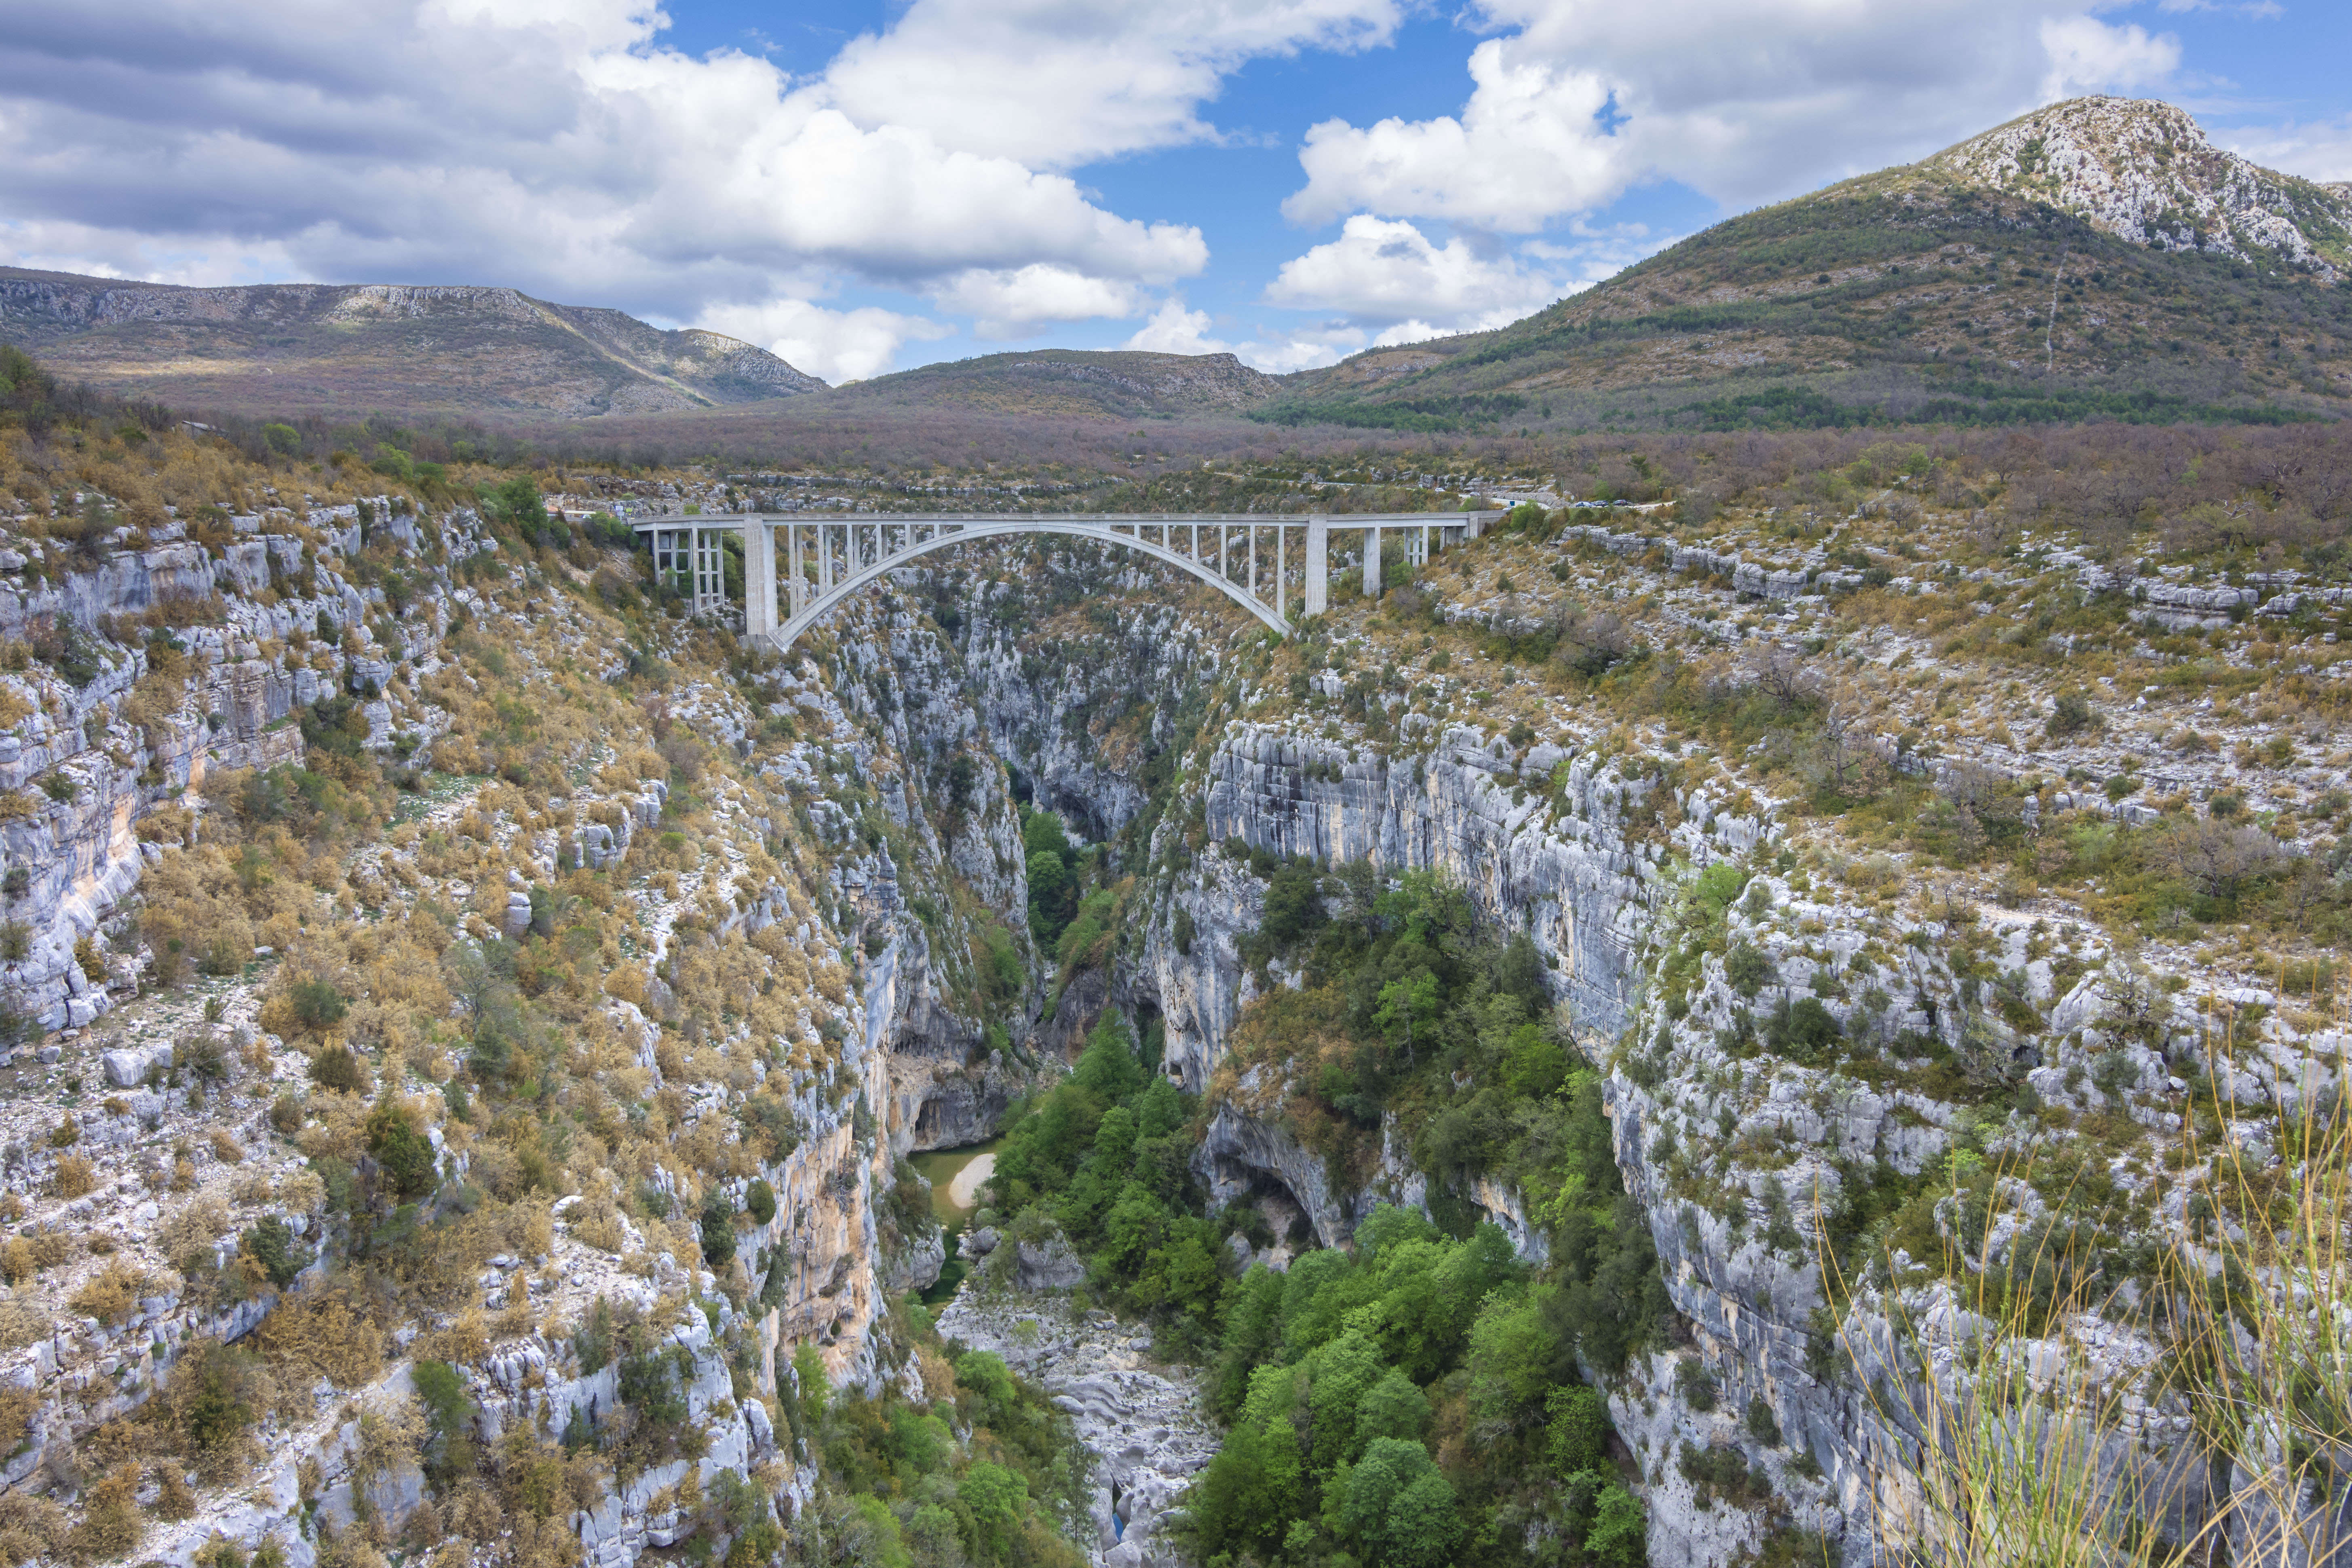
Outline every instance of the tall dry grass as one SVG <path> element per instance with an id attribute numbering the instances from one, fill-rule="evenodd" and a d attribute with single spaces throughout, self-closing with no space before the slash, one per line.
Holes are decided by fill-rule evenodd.
<path id="1" fill-rule="evenodd" d="M 2225 1035 L 2218 1044 L 2217 1097 L 2183 1118 L 2174 1178 L 2154 1229 L 2154 1269 L 2121 1279 L 2097 1254 L 2113 1237 L 2068 1223 L 2007 1226 L 1999 1217 L 2025 1208 L 2031 1154 L 1967 1175 L 1949 1166 L 1940 1279 L 1903 1290 L 1845 1278 L 1834 1255 L 1822 1251 L 1823 1278 L 1842 1307 L 1837 1360 L 1886 1434 L 1865 1459 L 1872 1533 L 1883 1560 L 2028 1568 L 2342 1568 L 2352 1565 L 2352 1010 L 2337 998 L 2331 1046 L 2272 1102 L 2241 1107 L 2230 1094 L 2238 1046 Z M 1970 1226 L 1962 1211 L 1973 1201 L 1989 1219 Z"/>

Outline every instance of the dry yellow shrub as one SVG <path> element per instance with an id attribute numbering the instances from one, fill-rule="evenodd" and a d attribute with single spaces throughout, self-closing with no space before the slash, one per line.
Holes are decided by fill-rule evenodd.
<path id="1" fill-rule="evenodd" d="M 618 1209 L 610 1196 L 599 1194 L 574 1206 L 570 1212 L 571 1228 L 574 1237 L 583 1244 L 616 1257 L 625 1245 L 625 1234 Z"/>
<path id="2" fill-rule="evenodd" d="M 55 1175 L 57 1194 L 60 1197 L 69 1199 L 81 1197 L 90 1193 L 95 1186 L 95 1173 L 91 1162 L 82 1156 L 68 1154 L 58 1157 Z"/>
<path id="3" fill-rule="evenodd" d="M 84 1520 L 67 1536 L 66 1553 L 78 1562 L 113 1560 L 128 1556 L 141 1539 L 142 1528 L 133 1502 L 140 1479 L 140 1468 L 134 1464 L 108 1474 L 94 1484 L 89 1492 Z"/>
<path id="4" fill-rule="evenodd" d="M 145 1277 L 117 1261 L 89 1279 L 69 1302 L 77 1312 L 110 1325 L 125 1321 L 136 1309 L 138 1298 L 148 1289 Z"/>
<path id="5" fill-rule="evenodd" d="M 229 1228 L 231 1221 L 226 1205 L 219 1197 L 208 1195 L 192 1201 L 174 1213 L 158 1229 L 155 1241 L 167 1258 L 178 1259 L 194 1247 L 207 1247 Z"/>
<path id="6" fill-rule="evenodd" d="M 181 1521 L 194 1516 L 198 1510 L 198 1500 L 175 1464 L 166 1463 L 160 1468 L 158 1498 L 150 1509 L 157 1518 L 169 1521 Z"/>
<path id="7" fill-rule="evenodd" d="M 273 1363 L 290 1362 L 312 1369 L 340 1388 L 356 1387 L 373 1379 L 382 1370 L 382 1339 L 375 1323 L 355 1311 L 341 1292 L 331 1289 L 309 1292 L 280 1302 L 254 1332 L 264 1356 Z"/>
<path id="8" fill-rule="evenodd" d="M 215 1125 L 208 1131 L 208 1142 L 215 1159 L 225 1164 L 241 1163 L 246 1154 L 245 1149 L 226 1128 Z"/>
<path id="9" fill-rule="evenodd" d="M 354 1470 L 362 1482 L 388 1471 L 404 1458 L 414 1458 L 426 1436 L 425 1422 L 417 1401 L 413 1396 L 373 1400 L 360 1415 L 360 1448 Z"/>
<path id="10" fill-rule="evenodd" d="M 32 1417 L 41 1404 L 39 1396 L 30 1389 L 10 1386 L 0 1388 L 0 1452 L 12 1451 L 25 1436 Z"/>
<path id="11" fill-rule="evenodd" d="M 47 1498 L 31 1496 L 20 1490 L 0 1495 L 0 1563 L 13 1567 L 50 1551 L 67 1533 L 67 1520 L 64 1510 Z"/>
<path id="12" fill-rule="evenodd" d="M 33 1250 L 36 1268 L 52 1268 L 70 1260 L 76 1255 L 77 1238 L 71 1232 L 62 1228 L 47 1228 L 31 1232 L 28 1238 Z"/>
<path id="13" fill-rule="evenodd" d="M 490 1332 L 484 1313 L 478 1306 L 468 1306 L 458 1312 L 448 1325 L 418 1340 L 416 1354 L 460 1364 L 476 1361 L 488 1352 Z"/>

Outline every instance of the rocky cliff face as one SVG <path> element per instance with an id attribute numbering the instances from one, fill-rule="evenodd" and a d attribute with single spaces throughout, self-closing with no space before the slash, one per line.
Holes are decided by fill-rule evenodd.
<path id="1" fill-rule="evenodd" d="M 2189 113 L 2160 101 L 2095 97 L 2068 100 L 2021 118 L 1930 159 L 1927 165 L 2000 190 L 2044 200 L 2123 238 L 2164 249 L 2199 250 L 2246 258 L 2270 257 L 2326 281 L 2336 281 L 2352 263 L 2344 237 L 2352 205 L 2335 189 L 2265 169 L 2212 145 Z"/>

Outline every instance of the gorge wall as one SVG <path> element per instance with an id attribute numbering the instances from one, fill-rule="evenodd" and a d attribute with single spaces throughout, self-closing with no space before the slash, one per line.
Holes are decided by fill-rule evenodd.
<path id="1" fill-rule="evenodd" d="M 1562 1026 L 1602 1075 L 1617 1167 L 1654 1246 L 1674 1318 L 1607 1389 L 1660 1568 L 1731 1568 L 1791 1525 L 1820 1531 L 1849 1564 L 1930 1527 L 1916 1386 L 1968 1387 L 1976 1331 L 1953 1288 L 1927 1274 L 1843 1278 L 1838 1238 L 1946 1235 L 1980 1189 L 2015 1236 L 2052 1212 L 2043 1195 L 1979 1176 L 2020 1132 L 1984 1108 L 1988 1080 L 2115 1128 L 2106 1179 L 2146 1215 L 2187 1211 L 2127 1139 L 2179 1126 L 2188 1077 L 2223 1077 L 2243 1106 L 2292 1104 L 2338 1035 L 2250 994 L 2244 1047 L 2225 1058 L 2192 992 L 2079 912 L 1956 892 L 1898 914 L 1885 879 L 1797 836 L 1748 756 L 1632 726 L 1598 702 L 1546 699 L 1541 730 L 1488 716 L 1487 697 L 1528 682 L 1502 658 L 1448 671 L 1421 626 L 1355 605 L 1289 680 L 1255 633 L 1204 596 L 1078 546 L 942 557 L 858 599 L 789 661 L 748 660 L 704 627 L 625 637 L 595 605 L 587 565 L 566 597 L 527 566 L 492 579 L 465 563 L 501 552 L 471 511 L 415 521 L 383 501 L 265 521 L 217 550 L 169 540 L 0 591 L 0 624 L 40 653 L 0 679 L 16 708 L 1 745 L 17 1007 L 51 1032 L 5 1115 L 17 1240 L 102 1226 L 110 1245 L 17 1283 L 0 1378 L 34 1400 L 9 1484 L 79 1495 L 72 1454 L 168 1387 L 187 1346 L 268 1335 L 372 1224 L 313 1173 L 363 1144 L 317 1085 L 329 1038 L 289 1021 L 297 974 L 350 985 L 369 1072 L 408 1095 L 446 1183 L 519 1193 L 496 1247 L 304 1412 L 278 1410 L 257 1486 L 216 1492 L 142 1550 L 178 1565 L 222 1538 L 310 1568 L 336 1526 L 416 1509 L 425 1472 L 369 1445 L 429 1361 L 458 1367 L 481 1441 L 613 1412 L 618 1386 L 564 1329 L 620 1302 L 659 1328 L 699 1455 L 664 1458 L 561 1517 L 603 1568 L 720 1528 L 696 1499 L 725 1476 L 779 1466 L 781 1493 L 815 1506 L 821 1467 L 793 1433 L 803 1378 L 935 1398 L 940 1373 L 902 1328 L 893 1299 L 938 1277 L 943 1251 L 901 1157 L 992 1136 L 1013 1103 L 1055 1079 L 1106 1009 L 1158 1032 L 1160 1071 L 1204 1101 L 1196 1169 L 1215 1201 L 1270 1194 L 1340 1247 L 1377 1204 L 1467 1205 L 1533 1265 L 1549 1260 L 1548 1194 L 1422 1170 L 1391 1126 L 1370 1180 L 1347 1184 L 1299 1137 L 1276 1080 L 1235 1079 L 1228 1047 L 1252 1002 L 1298 975 L 1249 952 L 1277 860 L 1439 874 L 1538 954 Z M 513 1152 L 458 1107 L 448 1029 L 404 1030 L 312 920 L 539 954 L 532 982 L 572 998 L 569 1132 L 597 1150 L 515 1186 Z M 204 820 L 268 808 L 248 784 L 323 752 L 461 779 L 244 931 L 163 924 L 164 895 L 206 851 Z M 2261 1530 L 2262 1457 L 2210 1466 L 2189 1412 L 2149 1384 L 2095 1445 L 2097 1471 L 2178 1537 L 2226 1514 L 2234 1538 Z M 1066 966 L 1031 940 L 1019 795 L 1101 844 L 1127 915 L 1100 963 Z M 2017 1343 L 2049 1387 L 2142 1385 L 2165 1347 L 2121 1312 L 2077 1319 Z M 213 1271 L 264 1221 L 323 1244 L 310 1271 L 232 1301 L 181 1243 L 205 1203 Z M 581 704 L 666 661 L 667 683 L 538 742 L 510 689 Z M 155 1292 L 86 1322 L 65 1308 L 133 1260 Z M 610 870 L 628 900 L 601 926 L 562 878 Z M 1837 1046 L 1804 1054 L 1757 1044 L 1803 1006 Z M 205 867 L 214 887 L 255 882 L 259 826 Z M 733 1247 L 719 1260 L 691 1222 L 718 1198 Z M 156 984 L 174 963 L 207 973 L 207 1003 Z M 484 1005 L 441 992 L 439 1026 L 462 1016 L 478 1044 Z M 545 958 L 572 919 L 582 932 L 568 975 Z M 562 794 L 528 753 L 563 742 Z M 1947 792 L 1976 776 L 1947 761 L 1931 771 Z M 184 1146 L 184 1185 L 152 1153 Z"/>

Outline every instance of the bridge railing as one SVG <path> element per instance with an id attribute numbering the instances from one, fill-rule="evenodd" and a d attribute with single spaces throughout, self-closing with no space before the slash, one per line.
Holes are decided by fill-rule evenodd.
<path id="1" fill-rule="evenodd" d="M 1441 549 L 1474 537 L 1504 514 L 1493 511 L 1272 516 L 1265 514 L 720 514 L 641 519 L 633 526 L 648 542 L 657 576 L 688 594 L 694 614 L 731 608 L 725 584 L 725 536 L 740 532 L 744 546 L 744 632 L 784 648 L 843 598 L 886 573 L 939 548 L 992 538 L 1035 535 L 1092 538 L 1135 550 L 1216 586 L 1271 627 L 1287 636 L 1297 616 L 1314 616 L 1328 609 L 1331 531 L 1361 533 L 1364 591 L 1380 594 L 1382 535 L 1402 534 L 1407 563 L 1417 568 Z"/>

